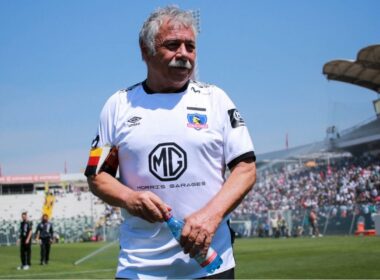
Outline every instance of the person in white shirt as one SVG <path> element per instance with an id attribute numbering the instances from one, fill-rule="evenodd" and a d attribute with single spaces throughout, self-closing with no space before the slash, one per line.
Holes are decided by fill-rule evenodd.
<path id="1" fill-rule="evenodd" d="M 118 91 L 108 99 L 101 113 L 97 136 L 93 142 L 89 161 L 85 172 L 92 192 L 109 204 L 122 208 L 123 223 L 120 227 L 120 252 L 116 278 L 234 278 L 235 263 L 232 251 L 232 238 L 228 222 L 229 214 L 252 188 L 256 179 L 255 157 L 254 148 L 243 118 L 225 92 L 218 87 L 191 80 L 196 58 L 196 24 L 191 12 L 170 6 L 156 10 L 151 14 L 142 27 L 139 40 L 142 56 L 147 66 L 147 79 L 127 89 Z M 209 273 L 192 258 L 197 254 L 206 254 L 211 244 L 223 260 L 222 266 L 213 273 Z M 173 237 L 164 221 L 171 213 L 185 222 L 179 244 Z M 111 147 L 111 151 L 103 163 L 105 147 Z M 114 178 L 117 165 L 120 173 L 120 181 Z M 223 178 L 227 167 L 231 172 L 228 178 Z"/>

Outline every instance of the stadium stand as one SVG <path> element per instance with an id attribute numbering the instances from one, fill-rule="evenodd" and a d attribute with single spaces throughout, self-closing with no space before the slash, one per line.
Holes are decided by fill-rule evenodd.
<path id="1" fill-rule="evenodd" d="M 1 214 L 1 220 L 19 220 L 21 216 L 21 211 L 28 211 L 30 219 L 39 219 L 41 216 L 41 212 L 45 197 L 45 195 L 41 192 L 37 192 L 39 193 L 32 194 L 6 195 L 0 196 Z"/>
<path id="2" fill-rule="evenodd" d="M 233 219 L 240 220 L 251 220 L 254 226 L 253 231 L 262 223 L 268 223 L 270 211 L 276 211 L 283 215 L 288 209 L 292 211 L 292 226 L 288 228 L 289 234 L 294 234 L 299 226 L 304 227 L 308 225 L 305 219 L 310 208 L 318 208 L 320 219 L 319 223 L 321 227 L 320 231 L 325 233 L 336 234 L 343 232 L 347 234 L 351 233 L 357 217 L 364 215 L 366 220 L 366 227 L 371 228 L 375 227 L 369 214 L 380 211 L 380 161 L 378 157 L 367 155 L 359 157 L 346 156 L 333 159 L 329 162 L 324 161 L 317 161 L 314 167 L 309 167 L 304 164 L 296 164 L 288 165 L 284 163 L 259 171 L 257 184 L 246 198 L 232 214 Z M 327 221 L 330 225 L 339 223 L 339 227 L 326 227 Z"/>
<path id="3" fill-rule="evenodd" d="M 373 103 L 377 116 L 341 132 L 334 126 L 328 128 L 325 140 L 306 145 L 263 154 L 257 156 L 258 180 L 254 189 L 233 213 L 232 217 L 239 221 L 236 231 L 243 227 L 243 232 L 247 232 L 243 225 L 252 224 L 251 233 L 260 236 L 274 235 L 279 227 L 278 223 L 291 213 L 291 218 L 285 219 L 288 229 L 288 234 L 300 235 L 305 233 L 309 227 L 308 217 L 311 207 L 318 210 L 320 232 L 331 234 L 352 234 L 359 222 L 364 225 L 361 231 L 371 232 L 374 227 L 374 215 L 380 212 L 379 202 L 380 198 L 380 167 L 379 163 L 380 145 L 380 45 L 372 45 L 359 50 L 356 61 L 348 60 L 333 60 L 324 64 L 323 71 L 328 80 L 345 82 L 371 89 L 377 93 L 377 98 Z"/>
<path id="4" fill-rule="evenodd" d="M 117 232 L 116 228 L 119 223 L 121 218 L 119 212 L 105 204 L 88 191 L 84 191 L 76 190 L 75 192 L 60 190 L 56 190 L 54 207 L 52 211 L 52 220 L 56 237 L 62 241 L 69 242 L 97 240 L 109 239 L 113 239 L 117 238 Z M 44 208 L 45 198 L 45 193 L 42 191 L 38 191 L 32 194 L 4 195 L 0 196 L 0 204 L 1 214 L 0 244 L 7 245 L 16 243 L 18 235 L 20 216 L 22 211 L 28 211 L 30 219 L 33 223 L 35 227 L 40 220 Z"/>

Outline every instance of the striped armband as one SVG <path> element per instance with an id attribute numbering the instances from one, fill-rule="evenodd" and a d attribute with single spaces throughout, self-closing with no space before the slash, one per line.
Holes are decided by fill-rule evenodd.
<path id="1" fill-rule="evenodd" d="M 96 147 L 91 149 L 90 152 L 89 158 L 86 169 L 84 174 L 87 177 L 98 174 L 101 172 L 105 172 L 109 174 L 114 177 L 116 177 L 116 175 L 119 163 L 118 160 L 118 147 L 104 146 L 102 147 Z"/>

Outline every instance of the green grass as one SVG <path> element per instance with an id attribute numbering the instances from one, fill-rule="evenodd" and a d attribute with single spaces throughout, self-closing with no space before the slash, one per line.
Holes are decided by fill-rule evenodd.
<path id="1" fill-rule="evenodd" d="M 236 243 L 235 248 L 237 263 L 237 278 L 316 278 L 324 279 L 331 278 L 357 279 L 380 278 L 380 237 L 324 237 L 322 238 L 279 239 L 275 240 L 271 239 L 253 240 L 243 239 Z"/>
<path id="2" fill-rule="evenodd" d="M 380 237 L 324 237 L 323 238 L 277 239 L 238 239 L 235 244 L 235 256 L 237 261 L 236 278 L 293 278 L 318 278 L 325 279 L 332 278 L 357 279 L 380 278 Z M 38 266 L 39 254 L 39 247 L 34 245 L 32 249 L 32 269 L 25 271 L 16 271 L 19 261 L 19 248 L 15 246 L 5 247 L 0 247 L 0 278 L 15 279 L 25 278 L 34 279 L 58 278 L 63 279 L 83 278 L 92 279 L 113 279 L 117 262 L 118 248 L 117 244 L 76 266 L 72 263 L 105 245 L 101 243 L 82 243 L 78 244 L 56 244 L 52 246 L 51 263 L 47 266 Z"/>

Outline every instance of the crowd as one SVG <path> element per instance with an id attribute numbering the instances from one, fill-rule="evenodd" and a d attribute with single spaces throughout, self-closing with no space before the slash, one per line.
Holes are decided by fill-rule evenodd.
<path id="1" fill-rule="evenodd" d="M 291 170 L 283 166 L 279 169 L 270 168 L 258 173 L 257 182 L 254 188 L 239 206 L 232 214 L 232 218 L 251 217 L 253 214 L 258 216 L 267 215 L 269 210 L 296 210 L 300 208 L 317 208 L 328 205 L 333 205 L 342 212 L 353 209 L 353 205 L 361 204 L 365 212 L 367 208 L 380 202 L 380 162 L 379 157 L 371 156 L 370 155 L 357 157 L 347 157 L 335 158 L 328 161 L 317 161 L 314 167 L 308 167 L 305 165 L 299 165 Z"/>

